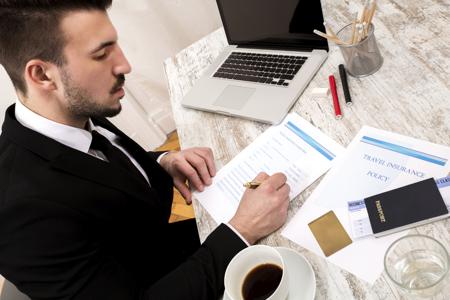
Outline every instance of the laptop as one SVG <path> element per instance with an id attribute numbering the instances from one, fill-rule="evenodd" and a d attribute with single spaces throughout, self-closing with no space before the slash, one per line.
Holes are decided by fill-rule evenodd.
<path id="1" fill-rule="evenodd" d="M 254 120 L 266 123 L 277 124 L 281 121 L 309 83 L 328 55 L 328 44 L 326 40 L 314 34 L 313 29 L 324 30 L 322 10 L 320 0 L 217 0 L 219 10 L 229 45 L 221 53 L 182 100 L 181 106 Z"/>

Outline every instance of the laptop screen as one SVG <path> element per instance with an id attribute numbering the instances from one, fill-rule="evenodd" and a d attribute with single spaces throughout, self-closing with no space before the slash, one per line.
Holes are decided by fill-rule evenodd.
<path id="1" fill-rule="evenodd" d="M 317 49 L 324 49 L 328 50 L 328 44 L 326 40 L 314 34 L 312 30 L 317 29 L 321 31 L 325 31 L 323 23 L 323 15 L 320 0 L 217 0 L 218 6 L 229 44 L 239 46 L 268 48 L 308 50 Z"/>

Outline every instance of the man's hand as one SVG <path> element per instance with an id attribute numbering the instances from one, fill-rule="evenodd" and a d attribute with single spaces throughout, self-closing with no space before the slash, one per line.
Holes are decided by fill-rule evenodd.
<path id="1" fill-rule="evenodd" d="M 234 217 L 230 220 L 229 224 L 235 228 L 250 244 L 254 244 L 259 239 L 271 233 L 280 227 L 285 223 L 287 216 L 287 212 L 289 204 L 289 197 L 290 187 L 286 183 L 287 178 L 283 173 L 277 173 L 271 176 L 264 173 L 259 173 L 254 181 L 262 182 L 260 186 L 255 189 L 247 189 L 244 193 Z"/>
<path id="2" fill-rule="evenodd" d="M 175 187 L 177 188 L 185 199 L 187 204 L 191 204 L 192 203 L 190 187 L 194 187 L 197 191 L 203 191 L 205 185 L 210 185 L 212 182 L 212 178 L 216 173 L 212 150 L 208 148 L 195 147 L 176 152 L 170 152 L 163 156 L 159 164 L 173 177 Z M 189 186 L 185 183 L 187 179 Z"/>

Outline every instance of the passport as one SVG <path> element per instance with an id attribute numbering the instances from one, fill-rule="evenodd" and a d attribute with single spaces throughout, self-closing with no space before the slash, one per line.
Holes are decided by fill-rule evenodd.
<path id="1" fill-rule="evenodd" d="M 434 179 L 431 178 L 366 198 L 364 200 L 372 230 L 375 236 L 380 236 L 438 220 L 449 216 L 449 212 Z"/>

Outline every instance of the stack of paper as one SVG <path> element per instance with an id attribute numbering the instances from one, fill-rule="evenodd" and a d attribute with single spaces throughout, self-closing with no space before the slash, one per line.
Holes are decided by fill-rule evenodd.
<path id="1" fill-rule="evenodd" d="M 348 201 L 365 198 L 389 190 L 432 177 L 438 178 L 443 177 L 450 171 L 450 148 L 369 127 L 363 127 L 347 148 L 346 152 L 337 158 L 332 168 L 286 227 L 282 234 L 291 240 L 323 257 L 325 257 L 307 225 L 311 221 L 331 210 L 334 211 L 347 232 L 351 232 L 350 222 L 348 212 Z M 384 254 L 390 244 L 396 239 L 406 234 L 406 231 L 379 238 L 369 237 L 362 240 L 357 240 L 347 247 L 328 257 L 330 261 L 368 282 L 373 284 L 382 272 Z"/>

